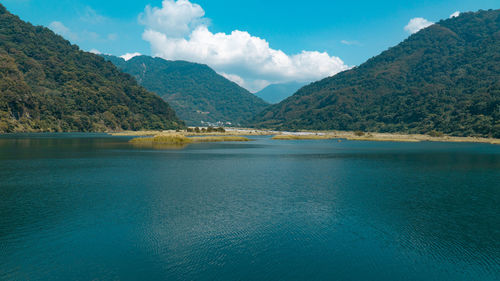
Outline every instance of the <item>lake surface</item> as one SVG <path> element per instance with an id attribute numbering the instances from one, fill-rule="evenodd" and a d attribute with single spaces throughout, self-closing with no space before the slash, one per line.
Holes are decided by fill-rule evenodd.
<path id="1" fill-rule="evenodd" d="M 323 140 L 315 141 L 274 141 L 266 137 L 253 137 L 256 141 L 248 143 L 193 144 L 181 150 L 161 150 L 134 147 L 127 143 L 130 138 L 88 134 L 0 135 L 0 280 L 455 280 L 500 280 L 500 146 L 484 144 L 450 143 L 400 143 Z"/>

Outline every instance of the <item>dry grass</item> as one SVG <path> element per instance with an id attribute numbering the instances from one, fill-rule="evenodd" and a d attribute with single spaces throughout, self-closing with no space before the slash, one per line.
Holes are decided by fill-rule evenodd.
<path id="1" fill-rule="evenodd" d="M 191 143 L 221 142 L 240 142 L 251 141 L 248 138 L 239 136 L 219 136 L 197 137 L 193 137 L 189 138 L 183 135 L 179 134 L 162 134 L 152 137 L 143 137 L 135 138 L 130 141 L 134 146 L 141 147 L 145 147 L 159 149 L 181 149 Z"/>
<path id="2" fill-rule="evenodd" d="M 168 135 L 159 135 L 152 137 L 145 137 L 135 138 L 130 141 L 131 143 L 150 144 L 157 144 L 178 145 L 184 145 L 188 144 L 192 142 L 192 140 L 182 135 L 178 134 L 172 134 Z"/>
<path id="3" fill-rule="evenodd" d="M 304 135 L 276 135 L 271 139 L 276 140 L 321 140 L 337 138 L 333 135 L 319 135 L 311 134 L 308 134 Z"/>
<path id="4" fill-rule="evenodd" d="M 198 132 L 200 133 L 192 132 L 188 132 L 185 130 L 179 132 L 174 130 L 160 131 L 135 131 L 113 132 L 108 132 L 108 134 L 115 136 L 130 136 L 141 137 L 152 136 L 177 134 L 187 136 L 257 136 L 274 135 L 278 132 L 266 130 L 247 129 L 237 128 L 226 128 L 226 132 Z"/>
<path id="5" fill-rule="evenodd" d="M 365 141 L 372 141 L 391 142 L 420 142 L 421 140 L 409 138 L 388 137 L 379 137 L 368 136 L 364 137 L 349 137 L 345 138 L 348 140 Z"/>
<path id="6" fill-rule="evenodd" d="M 394 142 L 420 142 L 424 141 L 441 142 L 462 142 L 479 143 L 500 144 L 500 139 L 489 138 L 467 137 L 440 136 L 436 137 L 419 134 L 408 134 L 386 133 L 364 133 L 362 136 L 359 132 L 345 131 L 304 131 L 301 133 L 310 133 L 307 135 L 300 135 L 288 134 L 284 131 L 282 135 L 277 135 L 272 139 L 281 140 L 297 140 L 320 139 L 343 139 L 361 141 L 371 141 Z"/>
<path id="7" fill-rule="evenodd" d="M 188 133 L 185 131 L 180 132 L 172 131 L 151 131 L 129 132 L 114 133 L 111 135 L 122 136 L 135 136 L 142 137 L 146 136 L 155 137 L 165 136 L 169 137 L 174 135 L 182 137 L 192 140 L 191 142 L 195 142 L 196 137 L 208 137 L 203 140 L 196 140 L 196 142 L 229 141 L 247 141 L 245 140 L 230 140 L 230 138 L 226 138 L 222 141 L 219 137 L 249 136 L 252 135 L 274 135 L 273 139 L 278 140 L 305 140 L 338 139 L 342 139 L 362 141 L 414 142 L 426 141 L 443 142 L 466 142 L 481 143 L 500 144 L 500 139 L 468 137 L 459 137 L 443 136 L 433 137 L 428 135 L 416 134 L 377 133 L 364 133 L 364 135 L 360 135 L 359 132 L 339 131 L 305 131 L 301 134 L 297 134 L 289 132 L 279 132 L 275 131 L 235 128 L 229 128 L 223 133 Z M 146 142 L 151 138 L 146 138 L 140 142 Z M 169 140 L 174 143 L 177 140 Z M 189 136 L 195 136 L 192 138 L 187 138 Z"/>
<path id="8" fill-rule="evenodd" d="M 410 142 L 420 142 L 424 141 L 441 142 L 460 142 L 481 143 L 500 144 L 500 139 L 487 138 L 465 137 L 441 136 L 437 137 L 433 137 L 428 135 L 416 134 L 408 134 L 386 133 L 367 133 L 363 136 L 358 136 L 351 132 L 333 132 L 330 134 L 335 134 L 337 137 L 342 138 L 349 140 L 368 141 Z"/>

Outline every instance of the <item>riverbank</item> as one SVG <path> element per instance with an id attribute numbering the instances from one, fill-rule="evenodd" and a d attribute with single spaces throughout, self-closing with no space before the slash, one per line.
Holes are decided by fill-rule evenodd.
<path id="1" fill-rule="evenodd" d="M 189 132 L 186 130 L 176 130 L 154 131 L 135 131 L 113 132 L 108 132 L 108 134 L 115 136 L 147 137 L 150 136 L 166 135 L 177 134 L 185 136 L 234 136 L 270 136 L 280 134 L 280 131 L 262 130 L 243 128 L 225 128 L 225 132 L 215 132 L 217 131 L 209 132 Z"/>
<path id="2" fill-rule="evenodd" d="M 338 138 L 344 138 L 348 140 L 369 141 L 377 141 L 400 142 L 420 142 L 424 141 L 441 142 L 458 142 L 481 143 L 500 144 L 500 139 L 487 138 L 471 137 L 438 136 L 436 137 L 420 134 L 408 134 L 386 133 L 365 133 L 361 134 L 360 132 L 328 132 L 325 134 L 334 135 Z"/>
<path id="3" fill-rule="evenodd" d="M 420 142 L 424 141 L 441 142 L 460 142 L 479 143 L 500 144 L 500 139 L 475 137 L 436 136 L 432 136 L 420 134 L 377 133 L 370 133 L 347 131 L 304 131 L 296 132 L 278 131 L 243 128 L 226 128 L 224 132 L 202 132 L 172 131 L 146 131 L 130 132 L 132 131 L 111 133 L 111 135 L 118 136 L 149 137 L 165 135 L 178 134 L 188 137 L 205 136 L 273 136 L 273 140 L 303 140 L 326 139 L 339 139 L 363 141 L 407 142 Z"/>

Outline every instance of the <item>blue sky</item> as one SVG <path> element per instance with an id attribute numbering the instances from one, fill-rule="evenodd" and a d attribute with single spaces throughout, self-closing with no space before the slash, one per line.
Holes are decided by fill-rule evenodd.
<path id="1" fill-rule="evenodd" d="M 142 54 L 160 56 L 169 59 L 184 59 L 208 64 L 227 77 L 245 87 L 255 91 L 269 83 L 284 82 L 295 80 L 315 80 L 361 63 L 403 40 L 411 34 L 405 28 L 411 19 L 420 18 L 433 22 L 447 18 L 456 11 L 461 12 L 500 8 L 500 2 L 496 0 L 453 1 L 449 0 L 417 1 L 328 1 L 320 0 L 298 1 L 265 1 L 259 0 L 243 1 L 199 0 L 165 0 L 167 5 L 160 0 L 119 1 L 115 0 L 1 0 L 8 10 L 33 24 L 48 26 L 85 50 L 94 50 L 115 55 L 138 52 Z M 144 11 L 148 4 L 151 8 L 149 15 Z M 160 25 L 172 19 L 168 26 Z M 233 49 L 242 49 L 241 53 L 235 53 Z M 186 19 L 186 6 L 190 12 Z M 245 33 L 232 33 L 237 30 Z M 246 54 L 249 58 L 242 58 Z"/>

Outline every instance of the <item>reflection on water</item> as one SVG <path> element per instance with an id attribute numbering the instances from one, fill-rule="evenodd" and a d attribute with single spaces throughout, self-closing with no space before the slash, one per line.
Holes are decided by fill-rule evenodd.
<path id="1" fill-rule="evenodd" d="M 135 148 L 142 149 L 146 149 L 165 150 L 179 150 L 183 149 L 187 147 L 187 144 L 172 144 L 154 143 L 141 143 L 135 142 L 130 144 Z"/>
<path id="2" fill-rule="evenodd" d="M 204 143 L 173 150 L 133 146 L 127 142 L 131 138 L 81 134 L 44 135 L 0 137 L 0 280 L 141 280 L 146 276 L 151 280 L 408 280 L 499 280 L 500 265 L 500 150 L 498 146 L 483 144 L 340 142 L 333 140 L 309 141 L 273 141 L 264 136 L 251 143 Z"/>

